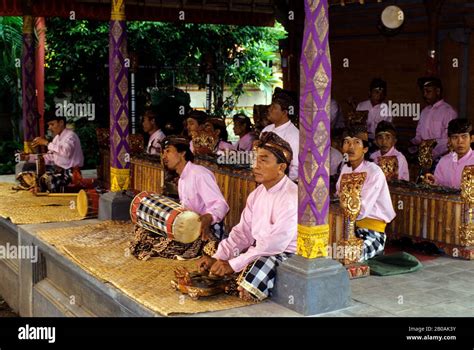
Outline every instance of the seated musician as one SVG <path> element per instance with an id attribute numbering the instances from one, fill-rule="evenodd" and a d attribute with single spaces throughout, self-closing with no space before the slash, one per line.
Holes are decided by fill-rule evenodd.
<path id="1" fill-rule="evenodd" d="M 459 189 L 461 184 L 463 170 L 465 166 L 474 165 L 474 153 L 471 148 L 471 142 L 474 142 L 474 136 L 471 123 L 466 119 L 454 119 L 449 122 L 448 127 L 448 135 L 453 151 L 442 157 L 436 167 L 434 174 L 426 174 L 425 182 L 435 185 L 450 187 Z"/>
<path id="2" fill-rule="evenodd" d="M 289 178 L 295 182 L 298 178 L 298 165 L 299 143 L 299 130 L 290 120 L 290 115 L 297 115 L 297 108 L 295 100 L 291 95 L 291 92 L 280 89 L 279 90 L 275 89 L 275 92 L 272 98 L 272 102 L 268 110 L 268 119 L 272 124 L 267 126 L 262 130 L 262 134 L 265 132 L 273 132 L 289 143 L 292 149 L 293 157 L 290 167 L 289 174 Z"/>
<path id="3" fill-rule="evenodd" d="M 204 124 L 208 117 L 207 113 L 197 110 L 190 110 L 187 115 L 186 120 L 186 128 L 187 136 L 191 139 L 190 144 L 190 149 L 194 154 L 194 150 L 192 138 L 196 136 L 198 132 L 204 129 Z"/>
<path id="4" fill-rule="evenodd" d="M 409 181 L 409 175 L 408 164 L 406 159 L 404 155 L 395 148 L 397 140 L 397 135 L 396 130 L 392 123 L 385 121 L 381 121 L 377 126 L 375 133 L 375 143 L 379 149 L 379 150 L 371 154 L 370 159 L 379 165 L 379 158 L 381 157 L 396 156 L 398 161 L 398 180 L 404 180 Z"/>
<path id="5" fill-rule="evenodd" d="M 365 125 L 355 125 L 347 130 L 346 128 L 343 144 L 343 152 L 347 154 L 348 162 L 344 164 L 341 170 L 341 175 L 336 185 L 337 192 L 339 191 L 342 175 L 346 173 L 365 172 L 367 176 L 361 192 L 361 207 L 359 215 L 356 221 L 356 225 L 355 236 L 364 240 L 363 254 L 361 261 L 366 260 L 383 253 L 386 240 L 385 230 L 386 224 L 392 221 L 396 215 L 393 208 L 388 185 L 383 171 L 375 164 L 368 160 L 368 133 Z"/>
<path id="6" fill-rule="evenodd" d="M 223 239 L 224 231 L 223 219 L 229 210 L 229 207 L 224 198 L 217 184 L 213 173 L 204 167 L 193 163 L 194 156 L 189 147 L 189 139 L 181 136 L 167 136 L 162 143 L 162 161 L 167 169 L 174 171 L 179 175 L 178 188 L 179 199 L 183 207 L 191 210 L 199 214 L 202 225 L 202 240 L 208 240 L 211 232 L 218 240 Z"/>
<path id="7" fill-rule="evenodd" d="M 213 153 L 217 153 L 219 151 L 223 151 L 227 149 L 234 149 L 234 147 L 228 140 L 228 134 L 225 123 L 224 119 L 218 118 L 208 118 L 204 124 L 204 130 L 208 133 L 213 135 L 216 140 L 218 140 Z"/>
<path id="8" fill-rule="evenodd" d="M 269 296 L 273 287 L 277 264 L 296 251 L 297 223 L 297 185 L 287 177 L 292 157 L 291 145 L 274 133 L 263 134 L 257 146 L 257 159 L 253 172 L 256 180 L 260 184 L 249 196 L 239 222 L 231 231 L 228 238 L 220 242 L 216 253 L 212 257 L 204 255 L 198 262 L 198 267 L 202 270 L 209 270 L 213 275 L 221 276 L 239 273 L 237 281 L 240 297 L 247 300 L 252 299 L 261 300 Z"/>
<path id="9" fill-rule="evenodd" d="M 369 99 L 358 104 L 356 110 L 359 111 L 368 111 L 367 124 L 368 134 L 370 142 L 374 141 L 375 137 L 375 130 L 378 123 L 383 120 L 391 122 L 392 118 L 389 112 L 388 106 L 384 101 L 386 97 L 387 91 L 387 83 L 383 80 L 379 78 L 375 78 L 370 82 L 369 95 Z"/>
<path id="10" fill-rule="evenodd" d="M 43 137 L 36 137 L 32 143 L 32 147 L 43 146 L 47 147 L 47 152 L 44 156 L 46 167 L 46 174 L 40 179 L 41 187 L 41 191 L 46 191 L 55 192 L 64 190 L 64 187 L 71 183 L 79 182 L 82 177 L 80 169 L 83 165 L 84 159 L 80 141 L 76 133 L 70 129 L 66 128 L 66 118 L 57 116 L 53 112 L 46 114 L 46 121 L 48 126 L 48 130 L 55 136 L 51 142 Z M 36 155 L 25 155 L 21 158 L 33 163 L 36 159 Z"/>
<path id="11" fill-rule="evenodd" d="M 150 108 L 145 110 L 143 118 L 142 125 L 144 132 L 149 133 L 149 139 L 146 151 L 147 154 L 156 155 L 161 153 L 161 142 L 165 137 L 165 135 L 161 129 L 157 113 Z"/>
<path id="12" fill-rule="evenodd" d="M 447 146 L 448 138 L 446 130 L 449 122 L 458 117 L 456 111 L 447 103 L 443 100 L 442 95 L 443 90 L 441 80 L 437 78 L 429 77 L 431 78 L 422 78 L 418 79 L 419 86 L 423 94 L 423 98 L 427 105 L 421 112 L 416 131 L 416 136 L 411 141 L 412 144 L 417 146 L 426 140 L 435 139 L 437 143 L 432 152 L 433 159 L 437 159 L 448 152 Z M 412 146 L 411 151 L 417 148 Z"/>
<path id="13" fill-rule="evenodd" d="M 239 136 L 239 140 L 234 147 L 238 151 L 251 151 L 253 146 L 253 141 L 257 138 L 253 130 L 253 126 L 251 121 L 249 117 L 242 113 L 238 113 L 233 116 L 234 127 L 234 131 L 235 135 Z"/>

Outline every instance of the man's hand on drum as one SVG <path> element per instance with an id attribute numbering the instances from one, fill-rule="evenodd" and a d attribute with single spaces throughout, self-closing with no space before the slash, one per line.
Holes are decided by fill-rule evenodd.
<path id="1" fill-rule="evenodd" d="M 427 173 L 424 175 L 423 182 L 428 184 L 433 185 L 435 184 L 435 179 L 434 175 L 430 173 Z"/>
<path id="2" fill-rule="evenodd" d="M 207 213 L 200 216 L 201 226 L 201 239 L 205 241 L 209 240 L 210 238 L 210 227 L 212 223 L 213 219 L 211 214 Z"/>
<path id="3" fill-rule="evenodd" d="M 234 271 L 228 262 L 228 261 L 221 260 L 217 260 L 211 267 L 210 270 L 210 274 L 218 276 L 223 276 L 227 275 L 235 273 L 234 272 Z"/>
<path id="4" fill-rule="evenodd" d="M 203 255 L 197 262 L 199 272 L 200 271 L 208 271 L 211 267 L 217 260 L 209 256 L 205 255 Z"/>

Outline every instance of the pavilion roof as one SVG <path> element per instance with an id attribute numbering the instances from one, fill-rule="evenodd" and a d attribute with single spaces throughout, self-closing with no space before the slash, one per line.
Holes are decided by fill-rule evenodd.
<path id="1" fill-rule="evenodd" d="M 227 24 L 265 26 L 274 26 L 276 9 L 275 0 L 126 0 L 126 14 L 127 20 L 148 20 L 153 21 L 176 22 L 180 21 L 179 12 L 184 10 L 185 22 L 198 23 Z M 110 17 L 111 7 L 110 0 L 29 0 L 32 4 L 31 15 L 39 17 L 62 17 L 69 18 L 73 10 L 76 19 L 86 19 L 108 21 Z M 28 13 L 22 8 L 23 0 L 0 0 L 0 16 L 20 16 Z"/>

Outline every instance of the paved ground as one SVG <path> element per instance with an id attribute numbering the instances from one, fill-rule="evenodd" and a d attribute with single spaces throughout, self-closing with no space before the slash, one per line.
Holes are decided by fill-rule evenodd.
<path id="1" fill-rule="evenodd" d="M 424 262 L 424 268 L 414 273 L 386 277 L 372 276 L 351 281 L 352 297 L 352 307 L 329 313 L 317 315 L 319 317 L 469 317 L 474 317 L 474 261 L 465 261 L 445 257 L 441 257 L 435 260 Z M 196 316 L 228 316 L 241 317 L 278 316 L 293 317 L 301 315 L 271 302 L 267 302 L 257 305 L 236 309 L 203 314 Z"/>

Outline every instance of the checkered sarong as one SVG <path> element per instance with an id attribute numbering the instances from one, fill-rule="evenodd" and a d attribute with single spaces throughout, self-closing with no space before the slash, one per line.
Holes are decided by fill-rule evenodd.
<path id="1" fill-rule="evenodd" d="M 386 237 L 384 233 L 379 232 L 365 228 L 357 228 L 355 232 L 355 236 L 364 240 L 363 252 L 360 261 L 364 261 L 374 257 L 374 256 L 383 254 Z"/>
<path id="2" fill-rule="evenodd" d="M 246 267 L 237 279 L 237 283 L 254 297 L 259 300 L 262 300 L 270 296 L 274 285 L 276 273 L 276 268 L 279 264 L 281 262 L 285 260 L 293 254 L 288 253 L 282 253 L 277 255 L 266 257 L 261 257 Z"/>
<path id="3" fill-rule="evenodd" d="M 72 181 L 73 175 L 73 168 L 67 169 L 58 168 L 53 171 L 48 171 L 44 174 L 43 174 L 39 180 L 40 191 L 44 192 L 48 191 L 53 193 L 56 192 L 64 192 L 65 187 L 69 185 Z"/>

